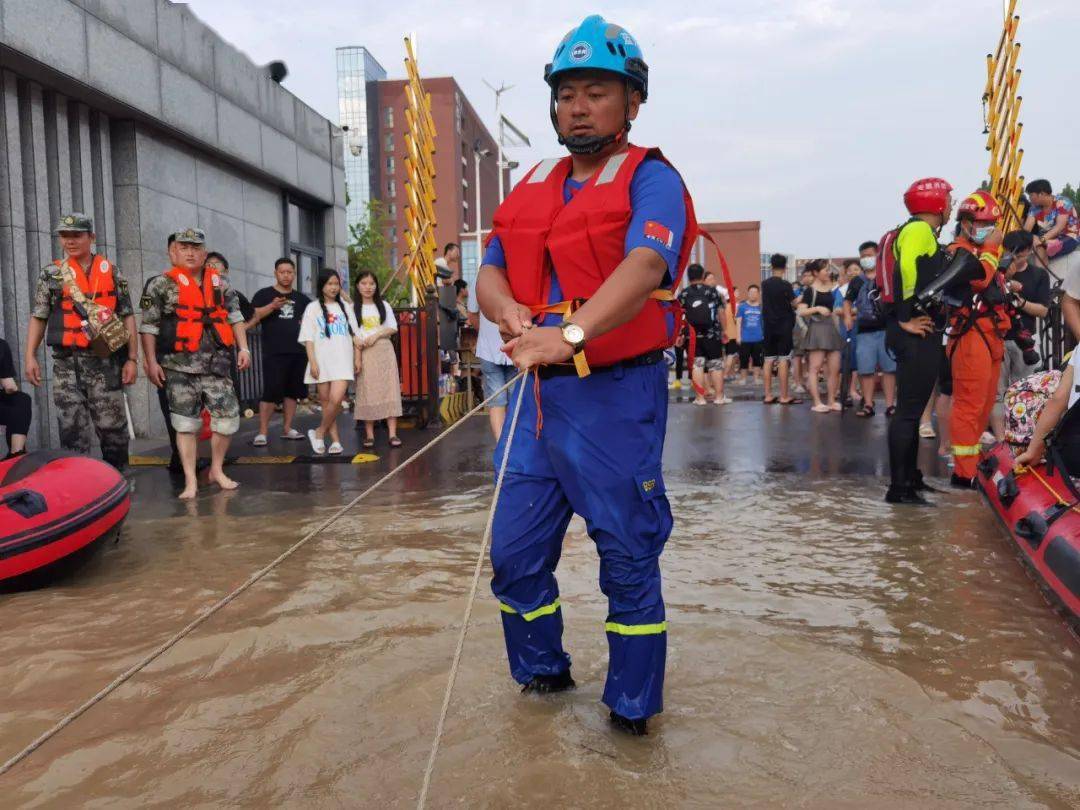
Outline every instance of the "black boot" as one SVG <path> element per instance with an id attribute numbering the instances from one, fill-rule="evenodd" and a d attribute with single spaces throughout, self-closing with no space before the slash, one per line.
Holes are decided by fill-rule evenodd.
<path id="1" fill-rule="evenodd" d="M 178 455 L 174 453 L 171 457 L 167 468 L 169 473 L 175 475 L 183 475 L 183 470 L 181 461 Z"/>
<path id="2" fill-rule="evenodd" d="M 890 486 L 885 497 L 885 502 L 896 505 L 907 505 L 929 507 L 935 506 L 935 504 L 923 497 L 921 493 L 917 491 L 911 486 L 905 487 Z"/>
<path id="3" fill-rule="evenodd" d="M 612 710 L 608 718 L 614 727 L 633 736 L 647 736 L 647 720 L 643 718 L 641 719 L 631 719 L 621 716 Z"/>
<path id="4" fill-rule="evenodd" d="M 916 492 L 920 493 L 925 492 L 938 493 L 942 493 L 943 491 L 926 483 L 921 471 L 916 470 L 915 477 L 912 483 L 912 489 Z"/>
<path id="5" fill-rule="evenodd" d="M 529 693 L 544 694 L 560 692 L 575 688 L 576 684 L 572 678 L 568 669 L 556 675 L 537 675 L 527 684 L 522 687 L 522 693 Z"/>
<path id="6" fill-rule="evenodd" d="M 975 481 L 971 478 L 966 478 L 955 473 L 953 473 L 950 480 L 950 484 L 953 488 L 969 490 L 975 488 Z"/>

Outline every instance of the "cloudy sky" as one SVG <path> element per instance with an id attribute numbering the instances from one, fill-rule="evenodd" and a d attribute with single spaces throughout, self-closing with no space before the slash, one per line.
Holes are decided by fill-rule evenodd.
<path id="1" fill-rule="evenodd" d="M 423 75 L 454 75 L 491 129 L 494 122 L 493 96 L 481 80 L 515 85 L 503 98 L 503 110 L 532 138 L 533 148 L 516 150 L 510 156 L 525 165 L 560 152 L 547 117 L 548 94 L 541 71 L 564 32 L 593 10 L 629 29 L 640 42 L 651 70 L 650 98 L 633 130 L 635 143 L 660 146 L 687 179 L 701 221 L 761 219 L 764 250 L 810 255 L 849 255 L 860 240 L 875 238 L 902 219 L 901 192 L 914 177 L 941 174 L 963 190 L 976 187 L 987 173 L 981 106 L 986 54 L 996 46 L 1002 22 L 1002 0 L 714 0 L 690 4 L 697 16 L 671 16 L 684 4 L 616 2 L 590 9 L 564 0 L 452 3 L 429 0 L 260 0 L 255 14 L 253 0 L 188 0 L 195 13 L 258 62 L 284 58 L 291 72 L 284 85 L 336 122 L 335 46 L 366 45 L 394 78 L 404 75 L 402 35 L 416 32 Z M 1024 174 L 1049 177 L 1056 186 L 1080 181 L 1080 61 L 1077 57 L 1080 3 L 1074 0 L 1020 0 Z"/>

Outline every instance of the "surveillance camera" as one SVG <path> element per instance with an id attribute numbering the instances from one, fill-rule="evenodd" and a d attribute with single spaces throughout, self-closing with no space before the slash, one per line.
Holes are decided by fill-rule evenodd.
<path id="1" fill-rule="evenodd" d="M 350 129 L 348 125 L 342 125 L 340 128 L 341 131 L 346 133 L 350 131 Z"/>

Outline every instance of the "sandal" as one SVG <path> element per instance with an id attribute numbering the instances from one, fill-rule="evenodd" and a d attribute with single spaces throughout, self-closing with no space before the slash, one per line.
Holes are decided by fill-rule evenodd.
<path id="1" fill-rule="evenodd" d="M 891 418 L 895 414 L 896 410 L 896 406 L 888 406 L 885 411 L 886 418 Z"/>
<path id="2" fill-rule="evenodd" d="M 830 413 L 831 409 L 826 405 L 822 404 L 823 405 L 816 405 L 811 407 L 811 411 L 817 413 Z"/>
<path id="3" fill-rule="evenodd" d="M 362 448 L 369 449 L 375 447 L 375 441 L 372 437 L 371 439 L 365 439 L 362 444 Z"/>
<path id="4" fill-rule="evenodd" d="M 402 446 L 403 442 L 396 436 L 394 436 L 389 438 L 389 446 L 393 448 L 397 448 Z"/>
<path id="5" fill-rule="evenodd" d="M 875 408 L 871 405 L 863 405 L 856 413 L 856 417 L 864 418 L 873 417 L 875 414 Z"/>
<path id="6" fill-rule="evenodd" d="M 780 401 L 775 397 L 770 398 L 765 398 L 762 400 L 763 404 L 770 405 L 776 404 Z"/>
<path id="7" fill-rule="evenodd" d="M 796 397 L 791 399 L 785 400 L 782 399 L 778 400 L 778 404 L 787 406 L 792 405 L 799 405 L 804 404 L 804 399 Z"/>

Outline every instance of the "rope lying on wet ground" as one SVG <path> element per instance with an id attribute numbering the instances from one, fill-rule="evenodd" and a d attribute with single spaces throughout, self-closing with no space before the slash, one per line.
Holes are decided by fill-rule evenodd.
<path id="1" fill-rule="evenodd" d="M 452 694 L 475 599 L 488 543 L 492 531 L 494 517 L 500 494 L 520 413 L 523 396 L 527 386 L 523 380 L 519 389 L 513 414 L 507 435 L 507 439 L 499 469 L 485 529 L 476 561 L 470 590 L 467 600 L 456 649 L 449 673 L 447 685 L 435 733 L 418 800 L 418 810 L 424 808 Z M 526 379 L 529 372 L 524 372 Z"/>
<path id="2" fill-rule="evenodd" d="M 158 646 L 0 766 L 0 775 L 5 774 L 130 679 L 166 652 L 259 581 L 306 544 L 352 509 L 362 500 L 430 450 L 493 400 L 505 392 L 522 377 L 524 373 L 518 375 L 421 448 L 406 460 L 383 476 L 288 548 L 268 564 L 254 573 L 242 584 L 208 608 L 162 644 Z M 481 559 L 478 563 L 468 607 L 470 612 L 479 576 Z M 463 632 L 455 659 L 450 682 L 451 689 L 464 638 Z M 449 700 L 449 687 L 438 729 L 439 736 Z M 425 780 L 425 793 L 434 759 L 434 749 Z M 505 458 L 496 487 L 496 500 L 505 465 Z M 485 546 L 491 527 L 490 515 L 484 538 Z M 518 405 L 522 401 L 519 392 Z"/>

